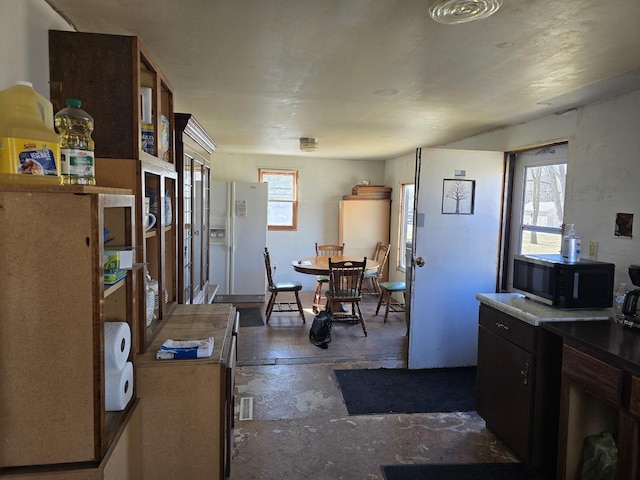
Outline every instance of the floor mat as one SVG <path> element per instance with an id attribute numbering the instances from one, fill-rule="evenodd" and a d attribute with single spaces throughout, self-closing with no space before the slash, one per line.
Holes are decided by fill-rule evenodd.
<path id="1" fill-rule="evenodd" d="M 264 325 L 263 316 L 262 312 L 260 308 L 236 308 L 240 315 L 239 326 L 242 327 L 249 327 L 262 326 Z"/>
<path id="2" fill-rule="evenodd" d="M 475 411 L 475 391 L 476 367 L 460 367 L 458 368 L 428 369 L 368 369 L 334 370 L 344 400 L 349 414 L 420 413 L 453 412 Z"/>
<path id="3" fill-rule="evenodd" d="M 236 304 L 247 303 L 264 303 L 264 295 L 216 295 L 214 298 L 213 303 L 232 303 Z"/>
<path id="4" fill-rule="evenodd" d="M 533 480 L 534 476 L 527 472 L 523 464 L 519 463 L 489 463 L 487 464 L 440 464 L 418 465 L 382 465 L 381 469 L 385 480 Z"/>

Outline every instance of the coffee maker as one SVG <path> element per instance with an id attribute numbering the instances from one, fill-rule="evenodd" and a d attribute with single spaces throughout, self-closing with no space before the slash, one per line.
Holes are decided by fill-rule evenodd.
<path id="1" fill-rule="evenodd" d="M 638 302 L 640 298 L 640 289 L 636 289 L 626 293 L 622 310 L 625 317 L 625 324 L 629 322 L 635 325 L 632 326 L 640 326 L 640 318 L 638 314 Z M 640 265 L 630 265 L 628 271 L 633 285 L 640 287 Z"/>

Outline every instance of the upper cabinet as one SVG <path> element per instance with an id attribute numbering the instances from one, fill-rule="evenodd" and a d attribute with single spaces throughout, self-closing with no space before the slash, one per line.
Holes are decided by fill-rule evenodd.
<path id="1" fill-rule="evenodd" d="M 178 189 L 174 150 L 174 120 L 172 87 L 138 37 L 61 31 L 49 31 L 51 99 L 56 111 L 64 105 L 67 98 L 79 98 L 84 109 L 94 118 L 95 128 L 92 135 L 95 142 L 96 182 L 98 186 L 128 188 L 135 194 L 136 247 L 142 254 L 141 261 L 146 268 L 138 270 L 137 313 L 140 319 L 138 335 L 140 350 L 145 351 L 161 329 L 177 300 L 177 250 L 175 208 Z"/>
<path id="2" fill-rule="evenodd" d="M 50 95 L 55 112 L 65 107 L 66 98 L 76 98 L 82 101 L 82 106 L 94 119 L 95 129 L 92 135 L 95 142 L 95 157 L 136 159 L 149 161 L 158 160 L 173 164 L 173 100 L 172 87 L 138 37 L 61 31 L 49 31 L 50 64 Z"/>

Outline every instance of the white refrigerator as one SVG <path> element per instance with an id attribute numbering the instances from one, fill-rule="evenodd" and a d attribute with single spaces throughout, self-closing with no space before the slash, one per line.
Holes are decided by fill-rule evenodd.
<path id="1" fill-rule="evenodd" d="M 266 277 L 263 251 L 267 244 L 268 185 L 263 183 L 215 181 L 211 181 L 210 207 L 210 282 L 219 285 L 217 295 L 264 296 L 266 291 Z"/>

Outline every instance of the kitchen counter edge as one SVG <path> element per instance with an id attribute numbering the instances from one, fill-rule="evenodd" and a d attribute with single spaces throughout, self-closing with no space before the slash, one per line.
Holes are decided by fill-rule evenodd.
<path id="1" fill-rule="evenodd" d="M 613 314 L 613 308 L 601 309 L 590 309 L 586 310 L 574 309 L 563 309 L 550 306 L 537 302 L 517 293 L 478 293 L 475 298 L 482 303 L 534 326 L 538 326 L 542 323 L 547 322 L 590 321 L 595 321 L 610 320 Z"/>

